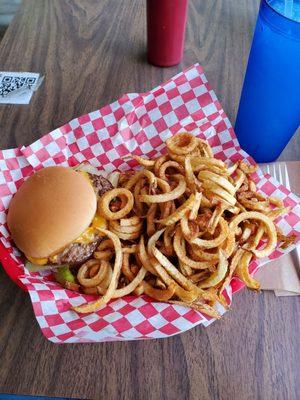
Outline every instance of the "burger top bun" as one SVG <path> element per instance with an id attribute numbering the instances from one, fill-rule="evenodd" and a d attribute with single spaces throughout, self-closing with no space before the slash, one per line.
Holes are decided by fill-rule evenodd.
<path id="1" fill-rule="evenodd" d="M 12 199 L 8 211 L 7 222 L 12 238 L 16 245 L 26 256 L 36 258 L 44 258 L 56 253 L 80 236 L 90 224 L 96 212 L 97 202 L 96 195 L 91 183 L 84 175 L 69 168 L 57 166 L 45 168 L 37 172 L 24 182 Z"/>

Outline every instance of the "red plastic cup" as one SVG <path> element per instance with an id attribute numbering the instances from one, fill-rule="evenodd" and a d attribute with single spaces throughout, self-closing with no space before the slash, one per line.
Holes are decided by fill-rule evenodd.
<path id="1" fill-rule="evenodd" d="M 159 66 L 166 67 L 173 66 L 179 64 L 182 59 L 184 46 L 185 32 L 188 4 L 188 0 L 147 0 L 147 26 L 148 48 L 148 61 L 152 64 Z"/>

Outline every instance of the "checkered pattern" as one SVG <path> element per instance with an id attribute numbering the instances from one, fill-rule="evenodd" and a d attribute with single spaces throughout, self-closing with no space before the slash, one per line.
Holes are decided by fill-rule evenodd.
<path id="1" fill-rule="evenodd" d="M 134 167 L 136 162 L 126 161 L 121 158 L 131 153 L 146 156 L 150 158 L 160 155 L 165 149 L 164 142 L 167 138 L 179 131 L 188 131 L 209 141 L 217 158 L 231 162 L 246 158 L 252 164 L 252 159 L 241 150 L 231 125 L 199 65 L 195 65 L 175 76 L 171 80 L 147 93 L 139 94 L 126 94 L 117 101 L 98 110 L 73 120 L 27 147 L 0 151 L 0 226 L 1 240 L 0 257 L 5 269 L 17 282 L 25 285 L 30 295 L 36 317 L 44 335 L 53 342 L 60 343 L 147 339 L 167 337 L 187 330 L 199 324 L 206 326 L 214 320 L 194 310 L 175 305 L 156 302 L 145 296 L 138 297 L 130 296 L 113 301 L 97 312 L 89 315 L 79 315 L 69 310 L 70 306 L 78 305 L 94 298 L 62 289 L 52 278 L 49 273 L 29 273 L 24 267 L 17 251 L 10 241 L 6 225 L 6 212 L 10 199 L 25 178 L 40 168 L 51 165 L 68 165 L 73 166 L 83 161 L 88 161 L 95 166 L 109 171 L 117 169 L 122 170 Z M 300 210 L 299 199 L 273 179 L 259 171 L 255 177 L 259 189 L 262 193 L 282 198 L 285 204 L 292 207 L 291 212 L 279 220 L 279 226 L 287 233 L 295 233 L 300 241 Z M 269 260 L 281 256 L 285 251 L 278 249 L 268 259 L 256 261 L 250 265 L 251 273 Z M 234 277 L 225 294 L 230 304 L 232 294 L 244 285 Z M 221 314 L 226 310 L 220 308 Z"/>

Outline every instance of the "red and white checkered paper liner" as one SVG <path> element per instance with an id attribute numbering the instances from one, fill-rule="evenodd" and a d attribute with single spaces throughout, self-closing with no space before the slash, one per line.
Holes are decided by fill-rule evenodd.
<path id="1" fill-rule="evenodd" d="M 50 274 L 30 273 L 25 269 L 19 254 L 10 240 L 6 224 L 6 211 L 13 194 L 27 177 L 40 168 L 52 165 L 73 166 L 87 160 L 93 165 L 107 171 L 129 169 L 137 164 L 132 161 L 126 162 L 121 159 L 130 153 L 146 156 L 150 158 L 156 157 L 165 151 L 165 139 L 180 131 L 188 131 L 209 141 L 216 157 L 232 163 L 240 159 L 246 159 L 253 164 L 253 160 L 240 148 L 232 127 L 215 94 L 211 89 L 201 67 L 196 64 L 168 81 L 147 93 L 132 93 L 123 95 L 119 100 L 98 110 L 80 117 L 53 131 L 27 147 L 0 151 L 0 192 L 1 196 L 0 225 L 1 240 L 7 250 L 7 255 L 17 260 L 21 275 L 20 279 L 29 291 L 35 315 L 43 333 L 50 341 L 58 343 L 85 342 L 93 342 L 163 338 L 183 332 L 199 324 L 208 325 L 214 320 L 194 310 L 179 306 L 156 302 L 146 296 L 129 296 L 111 302 L 96 313 L 81 316 L 70 310 L 70 306 L 82 304 L 87 300 L 92 301 L 94 297 L 75 293 L 64 289 L 52 279 Z M 292 207 L 291 212 L 279 220 L 279 225 L 285 233 L 294 233 L 300 241 L 300 207 L 298 198 L 268 175 L 263 175 L 260 170 L 255 177 L 259 189 L 263 194 L 276 196 L 284 200 L 284 204 Z M 251 271 L 257 270 L 258 266 L 282 255 L 285 251 L 278 249 L 267 259 L 254 262 L 250 267 Z M 225 292 L 230 303 L 232 293 L 244 286 L 236 277 Z M 222 314 L 225 310 L 220 306 L 219 310 Z"/>

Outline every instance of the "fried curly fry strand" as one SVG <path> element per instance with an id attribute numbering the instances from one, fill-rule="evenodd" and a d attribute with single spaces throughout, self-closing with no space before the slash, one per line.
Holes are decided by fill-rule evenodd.
<path id="1" fill-rule="evenodd" d="M 209 199 L 202 193 L 201 204 L 201 208 L 202 206 L 205 207 L 210 207 L 211 205 L 211 200 Z"/>
<path id="2" fill-rule="evenodd" d="M 208 170 L 199 171 L 198 178 L 200 181 L 209 180 L 215 183 L 224 189 L 230 194 L 234 197 L 235 192 L 235 188 L 226 178 Z"/>
<path id="3" fill-rule="evenodd" d="M 185 215 L 188 210 L 191 210 L 194 204 L 195 200 L 195 195 L 191 194 L 189 198 L 172 214 L 170 215 L 166 218 L 162 220 L 157 221 L 166 226 L 172 225 L 178 221 Z"/>
<path id="4" fill-rule="evenodd" d="M 178 155 L 185 155 L 193 152 L 196 148 L 198 144 L 198 141 L 196 137 L 186 132 L 182 133 L 179 133 L 171 137 L 166 140 L 167 150 Z"/>
<path id="5" fill-rule="evenodd" d="M 196 273 L 189 276 L 189 278 L 193 281 L 191 282 L 197 283 L 206 279 L 212 273 L 208 270 L 203 270 L 201 271 Z"/>
<path id="6" fill-rule="evenodd" d="M 108 272 L 106 276 L 100 284 L 96 286 L 97 290 L 97 294 L 104 295 L 106 292 L 109 285 L 111 281 L 112 275 L 112 269 L 110 265 L 109 266 Z"/>
<path id="7" fill-rule="evenodd" d="M 116 229 L 115 230 L 113 226 L 110 222 L 109 227 L 110 231 L 117 235 L 120 239 L 124 240 L 128 240 L 131 241 L 140 237 L 140 230 L 139 230 L 132 232 L 127 233 L 125 232 L 120 231 Z"/>
<path id="8" fill-rule="evenodd" d="M 225 278 L 228 268 L 228 262 L 225 256 L 225 254 L 221 249 L 219 252 L 219 262 L 217 268 L 213 274 L 209 277 L 203 281 L 202 281 L 197 285 L 201 288 L 208 288 L 216 286 Z"/>
<path id="9" fill-rule="evenodd" d="M 278 239 L 281 243 L 280 247 L 281 249 L 285 249 L 294 244 L 296 240 L 297 236 L 294 234 L 292 234 L 288 236 L 284 235 L 281 233 L 279 234 L 278 235 Z"/>
<path id="10" fill-rule="evenodd" d="M 102 259 L 106 260 L 110 260 L 114 254 L 114 250 L 112 242 L 108 239 L 104 240 L 102 240 L 96 250 L 93 254 L 93 257 L 96 259 L 102 260 Z"/>
<path id="11" fill-rule="evenodd" d="M 164 155 L 159 157 L 155 160 L 154 169 L 154 171 L 153 169 L 155 175 L 158 176 L 160 167 L 165 161 L 169 160 L 169 157 L 166 155 Z"/>
<path id="12" fill-rule="evenodd" d="M 187 187 L 192 191 L 190 192 L 195 193 L 197 189 L 198 186 L 198 189 L 201 185 L 199 181 L 198 183 L 197 180 L 194 174 L 191 163 L 191 159 L 190 156 L 186 156 L 185 160 L 184 161 L 184 168 L 187 185 Z"/>
<path id="13" fill-rule="evenodd" d="M 209 163 L 203 164 L 199 164 L 195 158 L 193 156 L 191 161 L 194 174 L 196 174 L 204 170 L 208 170 L 218 175 L 226 177 L 230 182 L 231 177 L 228 175 L 230 175 L 227 169 L 226 168 L 225 164 L 223 164 L 223 167 L 214 165 L 209 165 Z"/>
<path id="14" fill-rule="evenodd" d="M 212 158 L 205 157 L 197 155 L 193 153 L 191 153 L 191 162 L 192 168 L 194 172 L 195 173 L 201 169 L 203 169 L 203 165 L 207 167 L 204 169 L 216 169 L 216 171 L 218 171 L 222 172 L 226 175 L 226 166 L 224 162 L 218 159 L 212 157 Z M 182 165 L 184 165 L 185 160 L 185 156 L 176 154 L 169 150 L 168 149 L 168 154 L 171 159 L 176 161 L 180 163 Z"/>
<path id="15" fill-rule="evenodd" d="M 138 199 L 140 194 L 142 194 L 143 190 L 147 190 L 145 187 L 145 181 L 144 179 L 140 179 L 135 185 L 133 190 L 134 200 L 134 210 L 138 217 L 139 216 L 143 216 L 145 212 L 145 204 L 140 202 Z"/>
<path id="16" fill-rule="evenodd" d="M 233 275 L 245 251 L 246 250 L 240 249 L 239 248 L 233 257 L 229 266 L 229 269 L 228 274 L 223 283 L 219 291 L 219 293 L 222 293 L 225 288 L 229 285 Z"/>
<path id="17" fill-rule="evenodd" d="M 199 225 L 195 222 L 197 221 L 189 221 L 186 214 L 181 219 L 180 221 L 181 229 L 183 236 L 187 241 L 189 241 L 198 237 L 200 233 Z"/>
<path id="18" fill-rule="evenodd" d="M 245 227 L 242 233 L 241 237 L 239 241 L 241 243 L 245 243 L 249 239 L 252 232 L 250 228 L 249 227 Z"/>
<path id="19" fill-rule="evenodd" d="M 154 275 L 158 275 L 157 274 L 150 261 L 145 247 L 144 236 L 141 236 L 139 243 L 138 250 L 138 255 L 141 262 L 144 268 L 149 272 Z"/>
<path id="20" fill-rule="evenodd" d="M 119 222 L 121 227 L 131 226 L 135 226 L 140 222 L 140 218 L 137 216 L 132 216 L 134 217 L 120 219 L 120 221 Z"/>
<path id="21" fill-rule="evenodd" d="M 131 282 L 126 286 L 120 289 L 116 289 L 113 294 L 112 298 L 116 298 L 123 297 L 133 292 L 138 286 L 138 285 L 142 283 L 146 274 L 147 270 L 142 267 L 141 268 L 137 274 Z"/>
<path id="22" fill-rule="evenodd" d="M 119 276 L 121 271 L 122 261 L 122 249 L 120 239 L 113 233 L 108 230 L 98 228 L 99 231 L 106 236 L 111 240 L 114 246 L 115 250 L 115 261 L 112 275 L 110 283 L 104 295 L 100 298 L 94 302 L 85 304 L 78 306 L 73 307 L 73 310 L 80 313 L 90 313 L 98 310 L 101 306 L 106 304 L 113 296 L 115 291 L 117 288 Z"/>
<path id="23" fill-rule="evenodd" d="M 227 221 L 222 217 L 220 217 L 218 225 L 219 229 L 219 235 L 216 237 L 212 239 L 205 239 L 197 238 L 192 240 L 191 242 L 196 245 L 200 247 L 207 248 L 213 248 L 217 247 L 223 243 L 227 237 L 229 233 L 229 230 Z"/>
<path id="24" fill-rule="evenodd" d="M 252 165 L 248 164 L 243 161 L 239 161 L 239 167 L 246 175 L 251 174 L 257 171 L 258 166 L 256 165 Z"/>
<path id="25" fill-rule="evenodd" d="M 200 212 L 197 217 L 195 221 L 196 223 L 199 227 L 200 232 L 199 236 L 202 236 L 207 230 L 208 225 L 210 218 L 211 220 L 212 213 L 211 209 L 203 206 L 202 208 L 201 206 Z"/>
<path id="26" fill-rule="evenodd" d="M 243 281 L 248 288 L 256 290 L 259 290 L 260 286 L 260 283 L 252 277 L 249 273 L 248 267 L 252 257 L 252 253 L 248 251 L 244 251 L 244 252 L 240 261 L 235 271 L 235 273 L 239 279 Z"/>
<path id="27" fill-rule="evenodd" d="M 289 213 L 289 212 L 291 208 L 289 207 L 279 207 L 281 208 L 274 209 L 267 213 L 267 216 L 274 220 L 280 216 L 285 214 Z"/>
<path id="28" fill-rule="evenodd" d="M 164 283 L 160 278 L 156 278 L 155 283 L 155 287 L 161 289 L 166 289 L 166 285 Z"/>
<path id="29" fill-rule="evenodd" d="M 178 181 L 178 185 L 171 191 L 169 193 L 150 195 L 140 195 L 139 198 L 140 201 L 148 203 L 162 203 L 179 198 L 185 191 L 186 189 L 186 184 L 185 180 L 183 176 L 178 174 L 179 175 L 174 175 L 172 178 Z"/>
<path id="30" fill-rule="evenodd" d="M 190 220 L 194 220 L 197 218 L 201 204 L 202 197 L 202 193 L 200 192 L 196 192 L 195 195 L 195 200 L 192 207 L 190 212 L 189 215 L 188 219 Z"/>
<path id="31" fill-rule="evenodd" d="M 194 290 L 189 291 L 184 289 L 180 286 L 178 284 L 168 273 L 161 264 L 157 261 L 155 257 L 150 255 L 149 257 L 151 261 L 152 265 L 156 272 L 156 273 L 168 287 L 172 284 L 175 288 L 175 295 L 177 296 L 184 301 L 191 302 L 195 301 L 199 296 L 198 291 Z M 194 288 L 198 289 L 196 286 Z"/>
<path id="32" fill-rule="evenodd" d="M 284 206 L 283 200 L 280 199 L 275 197 L 269 197 L 269 199 L 268 199 L 271 205 L 272 204 L 276 206 L 276 207 L 283 208 Z"/>
<path id="33" fill-rule="evenodd" d="M 134 187 L 141 178 L 146 178 L 148 181 L 150 189 L 151 188 L 156 188 L 157 184 L 157 179 L 154 174 L 150 171 L 145 169 L 138 172 L 132 176 L 130 178 L 127 182 L 124 187 L 125 189 L 130 190 Z"/>
<path id="34" fill-rule="evenodd" d="M 230 308 L 225 296 L 224 297 L 223 293 L 219 293 L 218 296 L 218 301 L 227 311 Z M 211 290 L 216 290 L 217 292 L 217 288 L 211 288 Z"/>
<path id="35" fill-rule="evenodd" d="M 260 211 L 266 213 L 267 213 L 271 210 L 269 201 L 263 196 L 256 192 L 246 191 L 244 192 L 236 194 L 239 201 L 246 209 Z"/>
<path id="36" fill-rule="evenodd" d="M 132 293 L 137 296 L 141 296 L 144 292 L 144 288 L 142 284 L 143 283 L 139 284 L 136 288 Z"/>
<path id="37" fill-rule="evenodd" d="M 196 270 L 209 268 L 213 265 L 213 261 L 195 261 L 187 256 L 185 247 L 184 242 L 182 244 L 181 228 L 177 227 L 174 238 L 173 244 L 175 252 L 179 260 L 183 263 Z"/>
<path id="38" fill-rule="evenodd" d="M 204 166 L 206 166 L 206 169 L 210 169 L 213 167 L 215 167 L 222 171 L 226 172 L 226 167 L 225 163 L 221 160 L 217 159 L 213 157 L 211 158 L 195 156 L 191 156 L 191 161 L 192 167 L 194 172 L 197 172 L 199 167 L 200 169 Z"/>
<path id="39" fill-rule="evenodd" d="M 135 171 L 131 170 L 127 170 L 129 171 L 124 171 L 120 173 L 118 182 L 118 186 L 121 187 L 125 185 L 128 181 L 135 173 Z"/>
<path id="40" fill-rule="evenodd" d="M 82 265 L 78 271 L 77 275 L 77 279 L 82 286 L 87 287 L 94 287 L 100 284 L 103 280 L 107 274 L 108 272 L 109 265 L 107 261 L 103 260 L 99 260 L 93 259 L 95 260 L 90 260 L 86 262 Z M 97 271 L 91 278 L 90 274 L 90 270 L 95 267 L 96 267 Z"/>
<path id="41" fill-rule="evenodd" d="M 148 236 L 152 236 L 155 233 L 156 229 L 154 219 L 155 221 L 155 216 L 157 211 L 158 205 L 155 203 L 154 203 L 149 207 L 146 218 L 147 224 L 147 234 Z"/>
<path id="42" fill-rule="evenodd" d="M 175 230 L 174 226 L 170 225 L 168 226 L 167 226 L 163 234 L 163 242 L 165 250 L 164 254 L 169 256 L 173 256 L 175 254 L 172 241 L 173 241 L 173 237 L 175 232 Z"/>
<path id="43" fill-rule="evenodd" d="M 132 194 L 129 190 L 122 188 L 116 188 L 111 190 L 110 190 L 105 193 L 99 198 L 98 205 L 99 214 L 105 218 L 109 220 L 115 220 L 120 219 L 124 217 L 132 210 L 134 203 L 134 198 Z M 118 211 L 114 212 L 110 210 L 110 202 L 116 198 L 126 198 L 126 202 L 125 206 Z"/>
<path id="44" fill-rule="evenodd" d="M 219 253 L 217 252 L 213 253 L 206 251 L 198 246 L 191 244 L 189 244 L 189 252 L 192 258 L 199 261 L 208 261 L 214 263 L 218 262 L 219 258 Z"/>
<path id="45" fill-rule="evenodd" d="M 164 229 L 162 229 L 154 234 L 149 240 L 148 243 L 148 253 L 154 256 L 159 263 L 164 267 L 168 274 L 186 289 L 188 290 L 191 286 L 190 283 L 177 269 L 157 248 L 156 243 L 164 231 Z"/>
<path id="46" fill-rule="evenodd" d="M 112 231 L 117 232 L 129 234 L 133 233 L 140 232 L 142 227 L 142 221 L 140 221 L 135 225 L 125 226 L 120 224 L 120 222 L 115 220 L 111 220 L 113 221 L 110 221 L 109 225 Z"/>
<path id="47" fill-rule="evenodd" d="M 169 168 L 177 170 L 177 173 L 184 175 L 184 168 L 178 162 L 169 160 L 170 161 L 166 161 L 163 163 L 161 165 L 158 172 L 158 177 L 163 180 L 168 181 L 168 177 L 166 175 L 167 169 Z"/>
<path id="48" fill-rule="evenodd" d="M 217 205 L 210 219 L 207 227 L 207 231 L 211 234 L 214 234 L 216 228 L 223 213 L 227 207 L 226 206 L 222 201 L 221 203 Z"/>
<path id="49" fill-rule="evenodd" d="M 231 175 L 236 171 L 238 167 L 238 163 L 236 163 L 232 165 L 227 167 L 227 171 L 228 175 Z"/>
<path id="50" fill-rule="evenodd" d="M 187 303 L 182 301 L 172 300 L 168 302 L 169 303 L 178 305 L 189 308 L 192 308 L 213 318 L 220 319 L 221 317 L 217 310 L 207 304 L 203 303 L 202 304 L 194 303 Z"/>
<path id="51" fill-rule="evenodd" d="M 181 272 L 184 276 L 189 277 L 193 274 L 193 269 L 188 265 L 184 263 L 180 260 L 178 261 L 179 263 L 179 268 Z"/>
<path id="52" fill-rule="evenodd" d="M 169 214 L 173 212 L 172 209 L 173 211 L 174 204 L 172 200 L 163 203 L 159 203 L 160 213 L 161 214 L 160 217 L 162 219 L 166 218 Z M 158 178 L 157 179 L 158 188 L 161 190 L 162 193 L 169 193 L 171 190 L 171 188 L 168 182 L 162 179 Z"/>
<path id="53" fill-rule="evenodd" d="M 261 258 L 269 256 L 275 249 L 277 242 L 277 235 L 274 223 L 270 218 L 265 215 L 255 211 L 248 212 L 244 212 L 240 214 L 233 218 L 229 225 L 229 229 L 235 231 L 240 223 L 245 220 L 250 220 L 252 219 L 260 221 L 263 223 L 265 231 L 267 234 L 269 239 L 266 245 L 263 249 L 253 249 L 252 252 L 257 258 Z"/>
<path id="54" fill-rule="evenodd" d="M 187 278 L 177 270 L 177 268 L 155 247 L 155 243 L 161 234 L 161 232 L 157 232 L 157 234 L 153 235 L 150 239 L 148 243 L 150 258 L 153 266 L 164 282 L 168 285 L 172 282 L 175 284 L 175 294 L 182 300 L 188 302 L 192 302 L 201 298 L 210 301 L 215 300 L 216 296 L 200 288 L 193 284 L 191 280 Z"/>
<path id="55" fill-rule="evenodd" d="M 82 285 L 81 286 L 82 289 L 85 294 L 91 294 L 95 295 L 100 294 L 104 294 L 106 291 L 111 279 L 112 274 L 112 270 L 110 265 L 111 264 L 107 263 L 108 268 L 105 276 L 103 280 L 95 287 L 86 287 Z M 90 276 L 91 278 L 97 273 L 98 269 L 97 267 L 95 271 L 93 266 L 90 270 Z"/>
<path id="56" fill-rule="evenodd" d="M 148 253 L 153 256 L 154 256 L 157 261 L 153 266 L 157 271 L 164 282 L 168 285 L 170 284 L 170 280 L 169 282 L 166 281 L 167 275 L 172 277 L 175 281 L 175 283 L 180 284 L 182 288 L 176 286 L 176 290 L 175 291 L 178 296 L 182 298 L 185 297 L 185 291 L 194 298 L 196 298 L 199 296 L 197 288 L 193 283 L 182 274 L 178 270 L 155 246 L 157 241 L 163 232 L 165 230 L 160 230 L 149 239 L 148 246 Z M 160 266 L 162 266 L 165 272 L 161 274 Z M 184 289 L 184 291 L 179 289 Z"/>
<path id="57" fill-rule="evenodd" d="M 229 205 L 234 206 L 235 206 L 236 202 L 236 198 L 230 194 L 227 190 L 224 189 L 220 186 L 212 181 L 208 180 L 204 180 L 203 182 L 202 180 L 202 185 L 205 190 L 204 192 L 207 196 L 210 193 L 217 196 L 217 198 L 218 198 L 224 201 L 225 200 Z"/>
<path id="58" fill-rule="evenodd" d="M 206 157 L 213 157 L 213 152 L 211 147 L 207 141 L 199 138 L 197 138 L 198 142 L 198 148 L 203 152 Z"/>
<path id="59" fill-rule="evenodd" d="M 254 181 L 250 179 L 248 179 L 249 189 L 250 191 L 255 192 L 256 192 L 256 189 L 257 191 L 256 185 Z"/>
<path id="60" fill-rule="evenodd" d="M 183 165 L 185 157 L 186 156 L 176 154 L 169 150 L 168 151 L 168 155 L 170 159 L 176 161 L 181 164 Z"/>
<path id="61" fill-rule="evenodd" d="M 165 302 L 172 298 L 175 293 L 175 286 L 172 282 L 166 289 L 160 289 L 152 287 L 150 284 L 145 281 L 142 284 L 144 289 L 144 293 L 156 300 L 159 301 Z"/>
<path id="62" fill-rule="evenodd" d="M 242 170 L 238 169 L 237 169 L 236 173 L 236 177 L 234 181 L 234 183 L 235 191 L 237 192 L 241 187 L 245 181 L 246 180 L 246 176 L 244 172 Z"/>
<path id="63" fill-rule="evenodd" d="M 131 270 L 129 264 L 129 256 L 131 256 L 127 253 L 125 253 L 123 254 L 122 265 L 121 270 L 125 277 L 130 280 L 130 281 L 134 279 L 134 274 Z"/>
<path id="64" fill-rule="evenodd" d="M 132 158 L 137 161 L 140 165 L 146 168 L 150 168 L 154 167 L 155 163 L 155 160 L 146 159 L 146 158 L 136 155 L 131 155 L 131 159 Z"/>
<path id="65" fill-rule="evenodd" d="M 243 245 L 243 248 L 248 250 L 251 251 L 257 248 L 259 244 L 262 239 L 265 232 L 264 225 L 265 224 L 261 223 L 260 224 L 257 228 L 255 235 L 249 241 Z M 242 233 L 241 240 L 243 236 L 243 234 Z"/>

